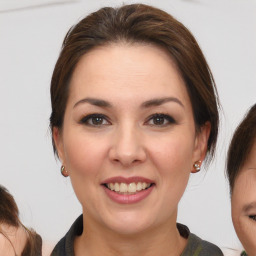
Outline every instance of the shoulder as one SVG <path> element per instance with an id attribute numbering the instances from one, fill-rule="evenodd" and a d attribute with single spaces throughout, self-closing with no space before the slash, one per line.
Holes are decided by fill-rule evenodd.
<path id="1" fill-rule="evenodd" d="M 51 256 L 67 255 L 65 251 L 65 244 L 66 244 L 65 242 L 66 240 L 64 236 L 56 245 L 53 250 L 51 254 Z"/>
<path id="2" fill-rule="evenodd" d="M 223 254 L 219 247 L 207 241 L 206 241 L 191 233 L 190 234 L 188 238 L 188 243 L 182 256 L 189 256 L 187 255 L 194 256 L 223 256 Z"/>
<path id="3" fill-rule="evenodd" d="M 193 243 L 196 247 L 198 252 L 199 253 L 194 255 L 203 256 L 223 256 L 223 254 L 220 248 L 212 243 L 209 242 L 200 238 L 197 236 L 191 233 L 190 236 L 191 243 Z"/>
<path id="4" fill-rule="evenodd" d="M 187 245 L 183 252 L 181 256 L 223 256 L 223 254 L 220 248 L 212 243 L 209 242 L 200 238 L 194 234 L 192 233 L 190 233 L 189 230 L 186 226 L 179 224 L 177 226 L 180 232 L 181 233 L 180 229 L 181 230 L 186 230 L 186 232 L 189 232 L 188 235 L 186 237 L 188 240 Z"/>
<path id="5" fill-rule="evenodd" d="M 68 232 L 67 233 L 56 245 L 53 250 L 51 254 L 51 256 L 74 256 L 74 242 L 75 236 L 79 236 L 82 232 L 83 228 L 83 217 L 81 214 L 72 225 Z"/>

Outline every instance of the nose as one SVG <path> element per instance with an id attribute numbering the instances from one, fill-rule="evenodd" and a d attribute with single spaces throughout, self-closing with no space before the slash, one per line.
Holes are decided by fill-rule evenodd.
<path id="1" fill-rule="evenodd" d="M 139 128 L 132 127 L 127 125 L 126 127 L 121 127 L 117 129 L 114 135 L 112 146 L 109 152 L 109 157 L 112 162 L 119 163 L 124 167 L 128 167 L 132 165 L 144 162 L 146 159 L 146 152 L 143 143 L 143 139 L 141 134 L 138 130 Z"/>

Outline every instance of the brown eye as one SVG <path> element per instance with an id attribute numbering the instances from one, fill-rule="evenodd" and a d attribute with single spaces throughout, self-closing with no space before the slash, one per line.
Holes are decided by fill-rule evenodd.
<path id="1" fill-rule="evenodd" d="M 176 122 L 171 116 L 164 114 L 155 114 L 151 116 L 147 122 L 150 125 L 160 126 L 164 126 L 176 123 Z"/>
<path id="2" fill-rule="evenodd" d="M 255 221 L 256 221 L 256 215 L 250 215 L 249 218 Z"/>
<path id="3" fill-rule="evenodd" d="M 86 116 L 81 119 L 80 123 L 83 124 L 90 126 L 100 126 L 109 125 L 110 123 L 104 115 L 100 114 L 92 114 L 87 116 Z"/>
<path id="4" fill-rule="evenodd" d="M 165 122 L 166 121 L 164 117 L 162 116 L 157 116 L 152 119 L 152 120 L 155 125 L 163 125 Z"/>
<path id="5" fill-rule="evenodd" d="M 92 117 L 91 119 L 91 123 L 94 125 L 101 125 L 103 123 L 104 119 L 101 117 Z"/>

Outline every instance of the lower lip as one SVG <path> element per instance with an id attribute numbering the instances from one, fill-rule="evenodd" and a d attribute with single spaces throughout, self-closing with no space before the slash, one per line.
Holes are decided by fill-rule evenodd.
<path id="1" fill-rule="evenodd" d="M 154 187 L 154 185 L 153 185 L 147 189 L 139 191 L 137 193 L 129 195 L 127 194 L 120 194 L 111 190 L 107 188 L 103 185 L 103 187 L 106 193 L 109 197 L 111 199 L 115 202 L 119 203 L 120 204 L 131 204 L 139 202 L 149 196 L 152 191 Z"/>

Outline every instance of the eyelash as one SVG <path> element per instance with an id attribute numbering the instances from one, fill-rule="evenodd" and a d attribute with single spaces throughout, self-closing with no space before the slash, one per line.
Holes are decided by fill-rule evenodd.
<path id="1" fill-rule="evenodd" d="M 249 218 L 255 221 L 256 221 L 256 215 L 250 215 Z"/>
<path id="2" fill-rule="evenodd" d="M 105 115 L 101 114 L 94 113 L 96 114 L 91 114 L 86 116 L 81 119 L 79 123 L 84 124 L 90 126 L 96 126 L 94 127 L 105 125 L 109 125 L 110 123 Z M 102 121 L 106 120 L 108 124 L 98 123 L 99 124 L 93 123 L 93 120 L 96 121 L 96 119 L 101 119 Z M 91 124 L 90 122 L 91 119 Z"/>
<path id="3" fill-rule="evenodd" d="M 174 118 L 169 115 L 161 113 L 155 113 L 148 118 L 145 123 L 151 126 L 156 126 L 163 127 L 167 126 L 171 124 L 175 124 L 176 122 Z M 105 115 L 96 113 L 95 114 L 91 114 L 86 116 L 81 119 L 79 123 L 82 124 L 84 124 L 90 126 L 98 127 L 111 124 L 107 117 Z M 107 123 L 108 124 L 105 123 L 104 125 L 104 119 Z M 150 122 L 153 121 L 153 122 L 151 125 Z"/>
<path id="4" fill-rule="evenodd" d="M 150 124 L 153 126 L 167 126 L 171 124 L 175 124 L 176 122 L 176 120 L 172 117 L 169 115 L 161 113 L 157 113 L 152 115 L 147 119 L 146 123 L 148 123 L 152 120 L 156 119 L 156 118 L 160 119 L 164 122 L 166 123 L 155 124 L 157 123 Z"/>

